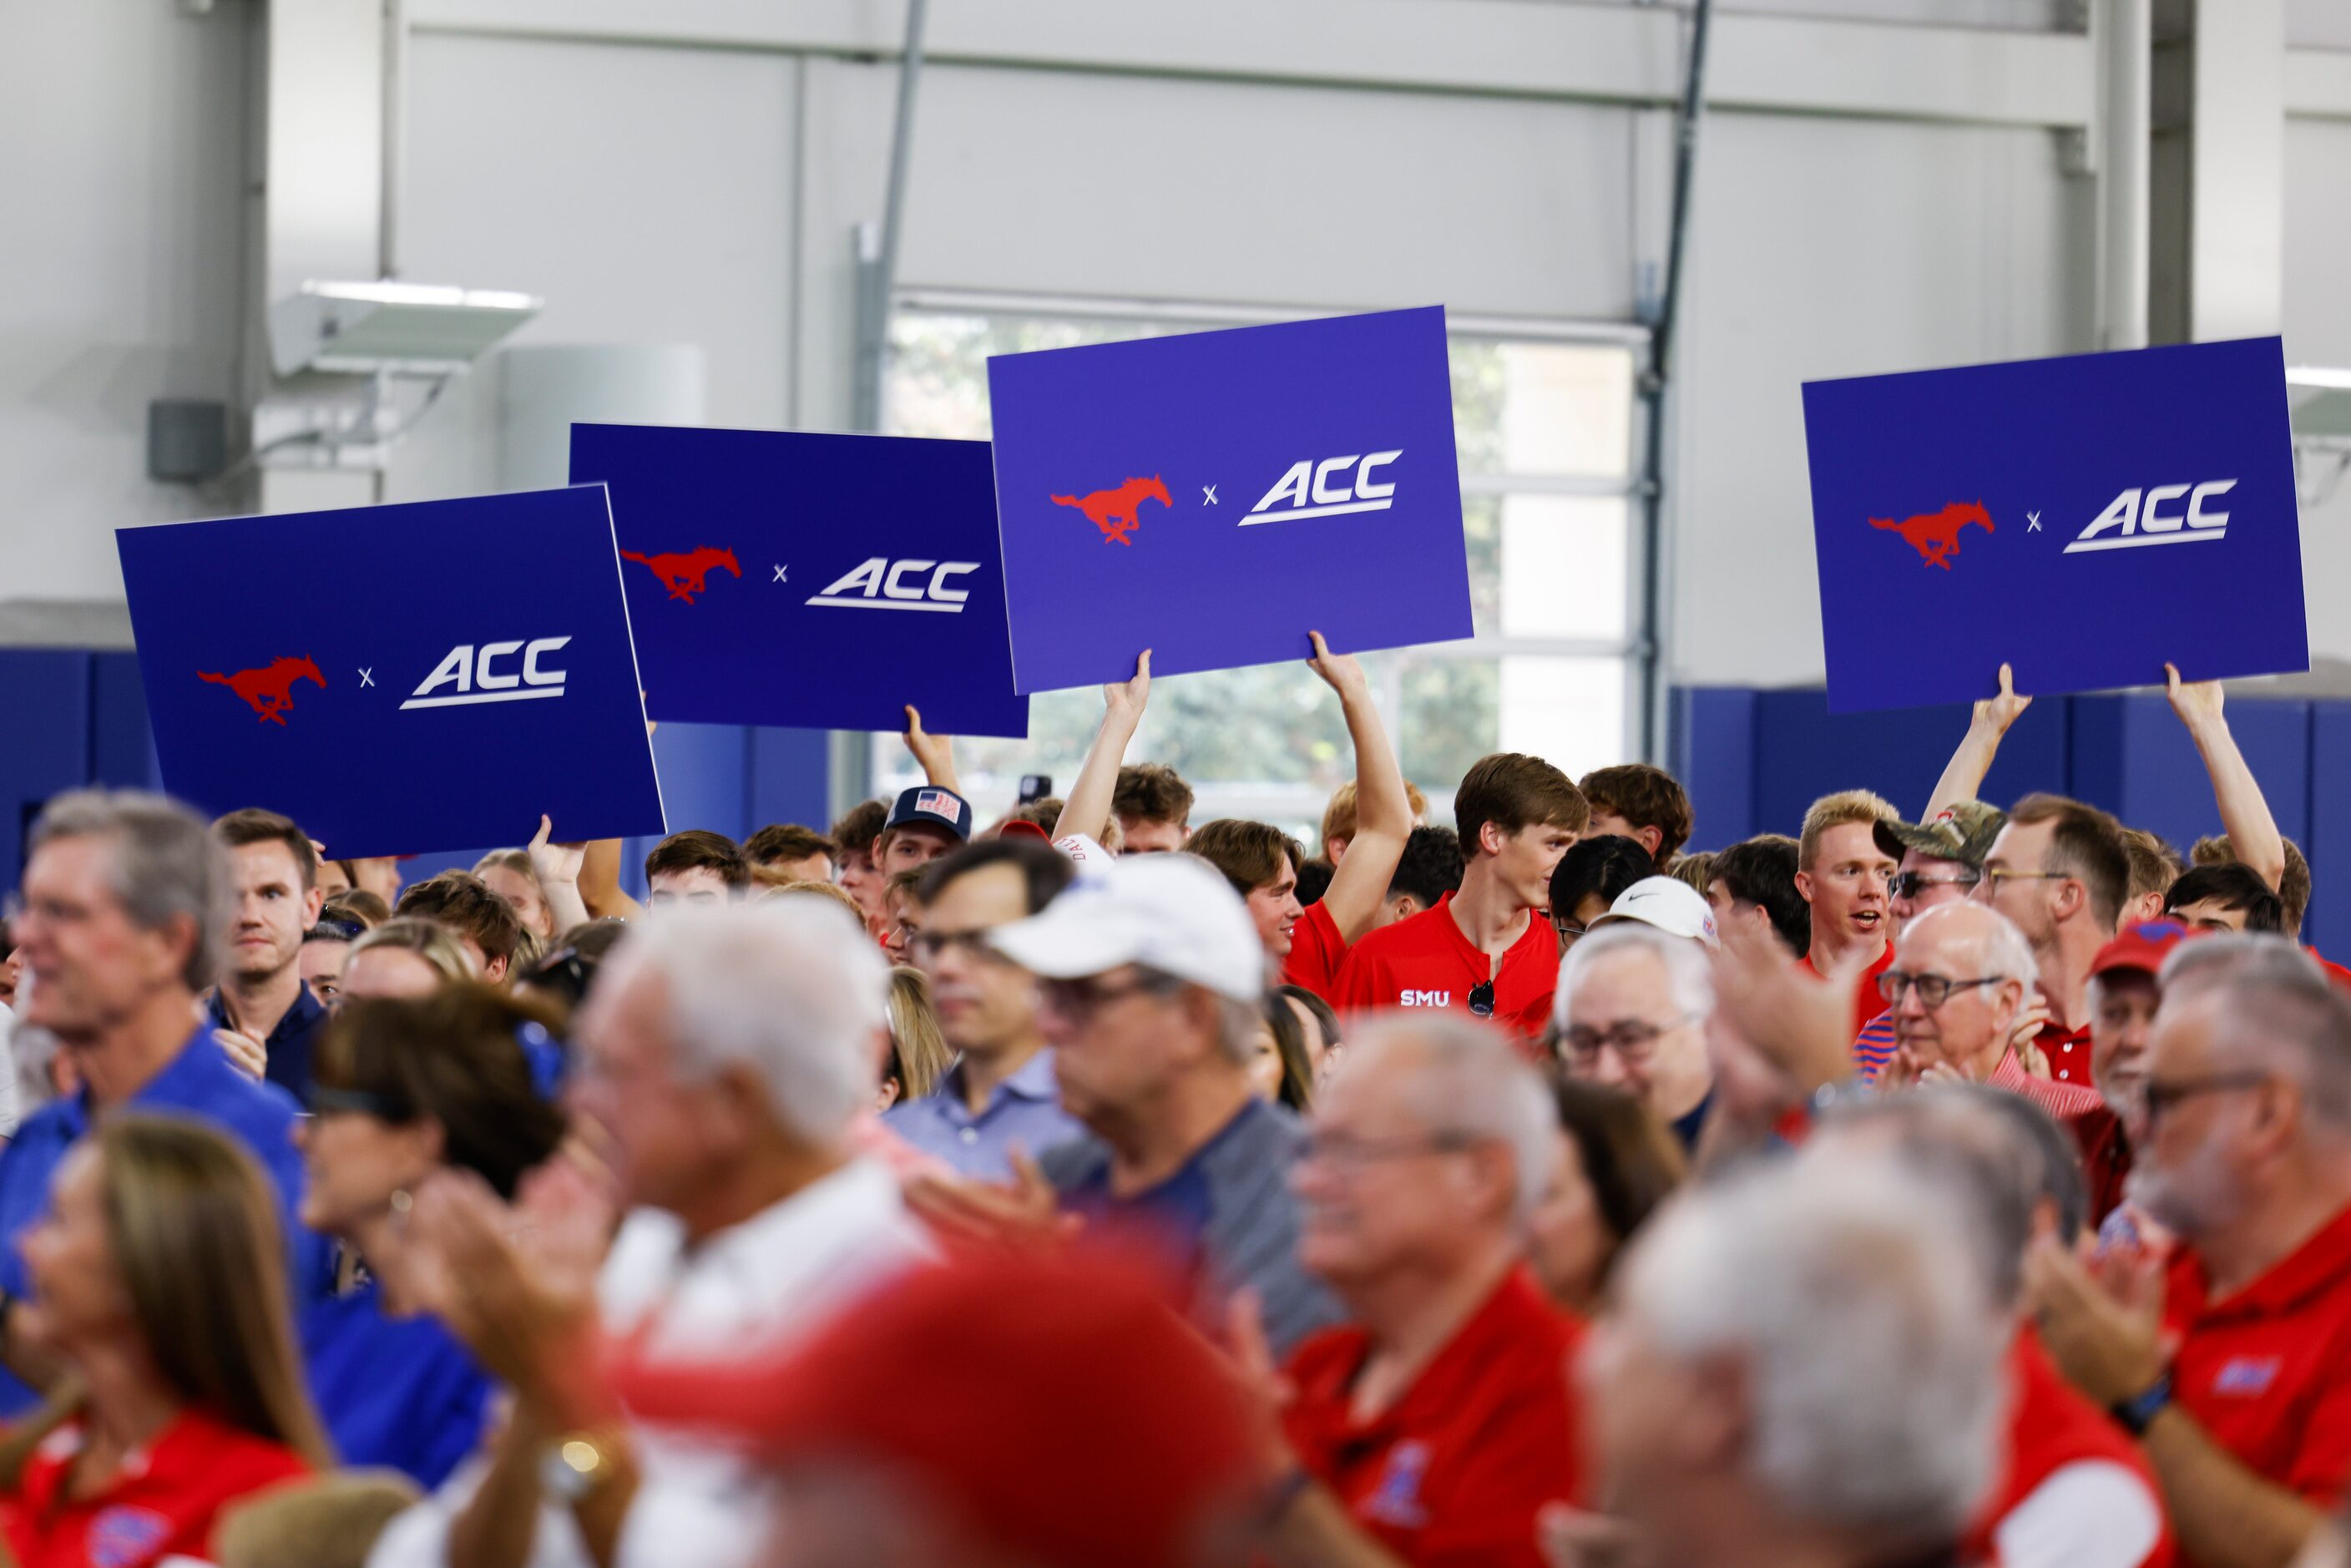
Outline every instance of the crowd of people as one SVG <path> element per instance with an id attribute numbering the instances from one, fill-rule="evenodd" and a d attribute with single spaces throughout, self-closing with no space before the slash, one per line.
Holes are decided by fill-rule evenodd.
<path id="1" fill-rule="evenodd" d="M 339 861 L 267 801 L 207 821 L 162 796 L 81 790 L 47 803 L 0 940 L 0 1561 L 34 1568 L 535 1568 L 1499 1564 L 1531 1568 L 2326 1567 L 2351 1560 L 2337 1512 L 2351 1484 L 2351 976 L 2298 942 L 2311 877 L 2231 739 L 2218 686 L 2168 683 L 2211 779 L 2221 833 L 2182 852 L 2080 800 L 1979 799 L 2002 736 L 2028 704 L 2001 675 L 1915 821 L 1865 789 L 1824 796 L 1791 829 L 1704 851 L 1687 791 L 1664 770 L 1488 756 L 1453 784 L 1449 828 L 1403 775 L 1359 666 L 1315 638 L 1311 668 L 1340 703 L 1355 759 L 1311 848 L 1269 823 L 1204 821 L 1176 770 L 1127 757 L 1150 697 L 1149 655 L 1118 685 L 1071 790 L 982 825 L 940 737 L 910 708 L 905 740 L 926 781 L 830 824 L 673 832 L 645 857 L 643 904 L 624 891 L 619 843 L 532 840 L 406 886 L 399 861 Z"/>

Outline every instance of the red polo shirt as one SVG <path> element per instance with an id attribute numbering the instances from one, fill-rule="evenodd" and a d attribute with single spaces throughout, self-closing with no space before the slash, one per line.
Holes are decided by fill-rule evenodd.
<path id="1" fill-rule="evenodd" d="M 2205 1267 L 2192 1249 L 2182 1245 L 2175 1254 L 2167 1276 L 2166 1324 L 2180 1342 L 2172 1371 L 2175 1402 L 2220 1446 L 2256 1473 L 2325 1511 L 2337 1505 L 2351 1477 L 2351 1208 L 2346 1208 L 2264 1274 L 2224 1301 L 2210 1301 Z"/>
<path id="2" fill-rule="evenodd" d="M 2102 1122 L 2085 1117 L 2074 1126 L 2081 1150 L 2091 1207 L 2091 1225 L 2097 1228 L 2123 1203 L 2133 1155 L 2119 1120 L 2109 1112 Z"/>
<path id="3" fill-rule="evenodd" d="M 1366 1332 L 1352 1325 L 1325 1331 L 1302 1343 L 1288 1367 L 1295 1396 L 1284 1417 L 1286 1434 L 1304 1469 L 1337 1494 L 1356 1523 L 1416 1568 L 1541 1568 L 1535 1517 L 1548 1502 L 1577 1500 L 1581 1479 L 1575 1413 L 1572 1406 L 1565 1362 L 1583 1336 L 1581 1326 L 1552 1306 L 1523 1267 L 1514 1270 L 1386 1411 L 1359 1423 L 1349 1409 L 1353 1387 L 1372 1348 Z"/>
<path id="4" fill-rule="evenodd" d="M 2091 1033 L 2087 1019 L 2079 1027 L 2069 1030 L 2053 1020 L 2035 1036 L 2035 1043 L 2047 1061 L 2053 1081 L 2094 1091 L 2091 1066 Z"/>
<path id="5" fill-rule="evenodd" d="M 1338 977 L 1349 946 L 1322 901 L 1307 906 L 1303 915 L 1292 929 L 1293 945 L 1281 967 L 1282 983 L 1301 987 L 1335 1004 Z"/>
<path id="6" fill-rule="evenodd" d="M 2174 1561 L 2174 1546 L 2155 1477 L 2144 1454 L 2111 1419 L 2064 1380 L 2029 1324 L 2020 1328 L 2007 1361 L 2008 1423 L 2001 1474 L 1962 1545 L 1963 1560 L 2011 1568 L 2165 1568 Z"/>
<path id="7" fill-rule="evenodd" d="M 1895 956 L 1893 944 L 1889 939 L 1878 958 L 1857 977 L 1853 999 L 1853 1030 L 1857 1039 L 1878 1015 L 1887 1011 L 1886 1003 L 1877 986 L 1877 977 L 1892 967 Z M 1798 961 L 1798 967 L 1818 977 L 1821 974 L 1809 954 Z"/>
<path id="8" fill-rule="evenodd" d="M 223 1510 L 256 1491 L 308 1474 L 308 1465 L 288 1449 L 189 1407 L 142 1452 L 129 1457 L 112 1484 L 99 1496 L 76 1500 L 67 1491 L 68 1470 L 82 1444 L 81 1427 L 68 1424 L 46 1440 L 28 1462 L 16 1493 L 0 1502 L 0 1521 L 21 1568 L 145 1568 L 170 1555 L 209 1560 L 215 1520 Z"/>
<path id="9" fill-rule="evenodd" d="M 1340 970 L 1334 1004 L 1343 1013 L 1423 1006 L 1468 1011 L 1471 989 L 1486 982 L 1492 968 L 1487 955 L 1469 941 L 1449 913 L 1453 894 L 1447 894 L 1435 907 L 1365 936 L 1350 949 Z M 1527 931 L 1507 950 L 1493 978 L 1495 996 L 1492 1019 L 1527 1040 L 1538 1038 L 1548 1026 L 1560 963 L 1556 932 L 1539 912 L 1530 912 Z"/>

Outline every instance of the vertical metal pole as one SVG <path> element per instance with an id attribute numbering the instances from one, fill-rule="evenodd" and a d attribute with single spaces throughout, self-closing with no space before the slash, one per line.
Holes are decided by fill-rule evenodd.
<path id="1" fill-rule="evenodd" d="M 2150 0 L 2105 0 L 2099 14 L 2103 96 L 2098 152 L 2102 160 L 2103 252 L 2101 258 L 2101 349 L 2118 350 L 2146 347 L 2149 340 L 2150 188 L 2153 37 Z"/>
<path id="2" fill-rule="evenodd" d="M 405 81 L 408 41 L 407 0 L 383 0 L 381 162 L 379 222 L 379 277 L 388 280 L 400 277 L 399 219 L 405 165 Z"/>
<path id="3" fill-rule="evenodd" d="M 1663 289 L 1650 340 L 1650 362 L 1640 386 L 1646 412 L 1645 449 L 1641 488 L 1644 521 L 1641 547 L 1643 570 L 1641 757 L 1653 761 L 1659 759 L 1664 742 L 1667 695 L 1662 583 L 1666 400 L 1682 279 L 1698 122 L 1704 100 L 1704 75 L 1713 0 L 1696 0 L 1686 78 L 1677 111 L 1671 220 Z"/>
<path id="4" fill-rule="evenodd" d="M 856 428 L 868 431 L 880 430 L 892 293 L 896 275 L 915 99 L 922 65 L 927 0 L 909 0 L 884 212 L 877 242 L 868 225 L 861 225 L 855 236 L 858 286 L 857 354 L 852 409 Z"/>

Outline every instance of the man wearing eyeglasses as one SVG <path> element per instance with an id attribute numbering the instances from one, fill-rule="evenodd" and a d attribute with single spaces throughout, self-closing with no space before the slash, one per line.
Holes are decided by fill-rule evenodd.
<path id="1" fill-rule="evenodd" d="M 1873 830 L 1879 847 L 1900 862 L 1890 884 L 1890 905 L 1896 933 L 1925 910 L 1966 898 L 1980 880 L 1984 857 L 2006 820 L 2005 814 L 1981 801 L 1963 800 L 1940 810 L 1921 823 L 1912 824 L 1895 820 L 1879 821 Z M 1854 1041 L 1855 1061 L 1864 1082 L 1875 1082 L 1894 1052 L 1896 1035 L 1891 1009 L 1878 1011 L 1862 1028 Z"/>
<path id="2" fill-rule="evenodd" d="M 973 844 L 928 867 L 917 890 L 923 918 L 907 941 L 909 959 L 928 976 L 943 1037 L 958 1057 L 932 1094 L 894 1106 L 883 1117 L 883 1124 L 911 1145 L 967 1176 L 998 1181 L 1013 1175 L 1012 1149 L 1039 1154 L 1084 1131 L 1061 1107 L 1052 1053 L 1044 1038 L 1033 979 L 986 944 L 987 933 L 1039 913 L 1066 888 L 1074 876 L 1073 863 L 1042 841 L 1014 836 Z"/>
<path id="3" fill-rule="evenodd" d="M 1021 1185 L 1087 1223 L 1143 1231 L 1157 1239 L 1191 1288 L 1195 1320 L 1220 1329 L 1232 1294 L 1247 1287 L 1260 1301 L 1266 1333 L 1277 1354 L 1340 1315 L 1336 1302 L 1298 1263 L 1298 1206 L 1288 1182 L 1305 1134 L 1289 1113 L 1257 1098 L 1249 1077 L 1267 983 L 1267 957 L 1245 906 L 1217 871 L 1187 854 L 1121 857 L 1073 884 L 1037 915 L 993 929 L 990 946 L 1041 981 L 1043 1036 L 1052 1048 L 1063 1107 L 1086 1125 L 1081 1135 L 1043 1154 L 1039 1171 L 1022 1171 Z"/>
<path id="4" fill-rule="evenodd" d="M 1961 901 L 1928 910 L 1906 925 L 1896 944 L 1896 961 L 1876 981 L 1893 1016 L 1896 1038 L 1895 1055 L 1881 1081 L 1889 1089 L 1949 1079 L 1984 1083 L 2031 1098 L 2081 1137 L 2080 1119 L 2108 1116 L 2096 1092 L 2084 1086 L 2038 1078 L 2022 1070 L 2011 1043 L 2014 1023 L 2032 992 L 2035 967 L 2032 952 L 2017 927 L 1993 909 Z"/>
<path id="5" fill-rule="evenodd" d="M 1378 1563 L 1536 1564 L 1536 1517 L 1549 1504 L 1573 1500 L 1581 1484 L 1577 1402 L 1562 1369 L 1582 1332 L 1544 1297 L 1524 1262 L 1526 1226 L 1557 1165 L 1556 1113 L 1540 1079 L 1499 1033 L 1459 1016 L 1395 1014 L 1350 1038 L 1350 1070 L 1332 1081 L 1293 1179 L 1303 1207 L 1301 1256 L 1345 1302 L 1352 1322 L 1311 1338 L 1289 1363 L 1281 1428 L 1290 1454 L 1268 1458 L 1269 1555 L 1280 1564 Z M 1237 1339 L 1248 1355 L 1245 1314 Z"/>
<path id="6" fill-rule="evenodd" d="M 2116 930 L 2129 881 L 2129 860 L 2119 823 L 2103 810 L 2060 796 L 2035 793 L 2017 803 L 1985 858 L 1982 878 L 1969 896 L 2002 913 L 2025 935 L 2037 966 L 2039 991 L 2050 1016 L 2035 1040 L 2055 1081 L 2086 1088 L 2091 1082 L 2087 983 L 2092 963 Z"/>
<path id="7" fill-rule="evenodd" d="M 2130 1195 L 2182 1243 L 2168 1261 L 2146 1258 L 2120 1298 L 2061 1247 L 2037 1243 L 2027 1281 L 2044 1341 L 2068 1378 L 2138 1437 L 2160 1481 L 2186 1563 L 2290 1564 L 2342 1500 L 2351 1478 L 2351 1006 L 2285 937 L 2222 935 L 2182 946 L 2167 962 L 2143 1087 L 2147 1136 L 2136 1152 Z"/>
<path id="8" fill-rule="evenodd" d="M 1573 945 L 1562 964 L 1556 1009 L 1561 1054 L 1571 1076 L 1626 1091 L 1639 1098 L 1673 1130 L 1686 1150 L 1694 1150 L 1714 1103 L 1715 1075 L 1704 1029 L 1714 1004 L 1707 959 L 1698 942 L 1632 921 L 1606 923 Z"/>

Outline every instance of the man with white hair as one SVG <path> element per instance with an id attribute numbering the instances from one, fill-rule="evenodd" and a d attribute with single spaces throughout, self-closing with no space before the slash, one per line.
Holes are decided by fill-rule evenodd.
<path id="1" fill-rule="evenodd" d="M 2038 1248 L 2027 1280 L 2045 1342 L 2068 1378 L 2139 1437 L 2162 1486 L 2186 1561 L 2206 1567 L 2291 1563 L 2351 1486 L 2351 1008 L 2312 960 L 2283 936 L 2218 935 L 2180 945 L 2165 963 L 2143 1085 L 2146 1136 L 2135 1146 L 2129 1196 L 2180 1240 L 2167 1264 L 2154 1254 L 2097 1281 L 2060 1248 Z"/>
<path id="2" fill-rule="evenodd" d="M 418 1194 L 412 1234 L 439 1255 L 449 1290 L 441 1312 L 516 1396 L 515 1411 L 487 1458 L 392 1524 L 371 1559 L 373 1568 L 555 1568 L 749 1563 L 760 1550 L 768 1498 L 757 1471 L 723 1448 L 634 1420 L 592 1373 L 603 1345 L 623 1394 L 632 1375 L 701 1357 L 768 1350 L 799 1337 L 930 1252 L 889 1171 L 850 1154 L 850 1124 L 872 1103 L 878 1041 L 886 1025 L 887 967 L 853 919 L 825 900 L 788 900 L 747 906 L 689 906 L 655 915 L 617 948 L 579 1023 L 574 1108 L 604 1129 L 626 1214 L 590 1292 L 578 1256 L 551 1256 L 559 1240 L 596 1235 L 591 1203 L 579 1202 L 558 1223 L 521 1228 L 483 1187 L 444 1171 Z"/>
<path id="3" fill-rule="evenodd" d="M 1582 1330 L 1551 1305 L 1525 1264 L 1527 1224 L 1557 1165 L 1554 1112 L 1541 1079 L 1497 1030 L 1435 1013 L 1387 1016 L 1350 1037 L 1348 1059 L 1323 1093 L 1294 1184 L 1303 1207 L 1302 1260 L 1346 1305 L 1352 1322 L 1310 1338 L 1290 1363 L 1282 1427 L 1297 1469 L 1269 1461 L 1270 1554 L 1284 1565 L 1391 1561 L 1535 1565 L 1537 1513 L 1576 1496 L 1580 1469 L 1573 1395 L 1562 1370 Z"/>
<path id="4" fill-rule="evenodd" d="M 1221 874 L 1203 861 L 1181 854 L 1121 857 L 1077 882 L 1037 915 L 992 929 L 990 946 L 1041 980 L 1042 1019 L 1064 1107 L 1087 1126 L 1083 1135 L 1044 1153 L 1040 1166 L 1025 1166 L 1013 1202 L 1033 1215 L 1054 1205 L 1092 1223 L 1150 1229 L 1170 1250 L 1179 1273 L 1195 1283 L 1194 1316 L 1206 1324 L 1221 1324 L 1230 1297 L 1242 1287 L 1256 1292 L 1274 1350 L 1284 1354 L 1308 1333 L 1339 1318 L 1336 1303 L 1298 1265 L 1298 1207 L 1287 1184 L 1305 1136 L 1293 1116 L 1255 1096 L 1249 1076 L 1267 976 L 1265 953 L 1247 908 Z"/>
<path id="5" fill-rule="evenodd" d="M 1969 1083 L 1841 1102 L 1821 1120 L 1800 1158 L 1872 1155 L 1900 1161 L 1924 1181 L 1972 1207 L 1991 1292 L 1990 1310 L 2013 1329 L 2004 1371 L 2009 1399 L 2000 1479 L 1978 1510 L 1960 1553 L 1967 1562 L 1996 1563 L 2002 1568 L 2170 1568 L 2174 1551 L 2156 1480 L 2143 1454 L 2102 1410 L 2066 1383 L 2050 1359 L 2022 1307 L 2022 1274 L 2032 1240 L 2044 1231 L 2070 1248 L 2085 1228 L 2087 1195 L 2072 1139 L 2057 1122 L 2026 1098 Z"/>
<path id="6" fill-rule="evenodd" d="M 1597 928 L 1573 946 L 1562 963 L 1554 1006 L 1561 1056 L 1571 1076 L 1626 1091 L 1640 1099 L 1675 1132 L 1686 1150 L 1695 1148 L 1713 1106 L 1716 1077 L 1706 1038 L 1706 1024 L 1714 1006 L 1707 957 L 1699 941 L 1627 918 Z"/>
<path id="7" fill-rule="evenodd" d="M 1757 1163 L 1687 1193 L 1649 1223 L 1616 1275 L 1615 1311 L 1594 1331 L 1582 1363 L 1601 1505 L 1650 1548 L 1650 1562 L 1722 1568 L 1854 1568 L 1916 1560 L 1954 1543 L 1995 1473 L 2007 1330 L 1988 1309 L 1981 1251 L 1957 1201 L 1885 1158 L 1836 1156 Z"/>
<path id="8" fill-rule="evenodd" d="M 2032 1076 L 2020 1065 L 2011 1042 L 2021 1012 L 2033 990 L 2038 968 L 2032 947 L 2015 924 L 1985 904 L 1964 902 L 1940 904 L 1917 915 L 1897 936 L 1894 965 L 1877 977 L 1894 1023 L 1896 1048 L 1880 1081 L 1889 1090 L 1937 1080 L 1980 1082 L 2024 1095 L 2069 1125 L 2081 1142 L 2103 1130 L 2109 1114 L 2094 1088 Z"/>

